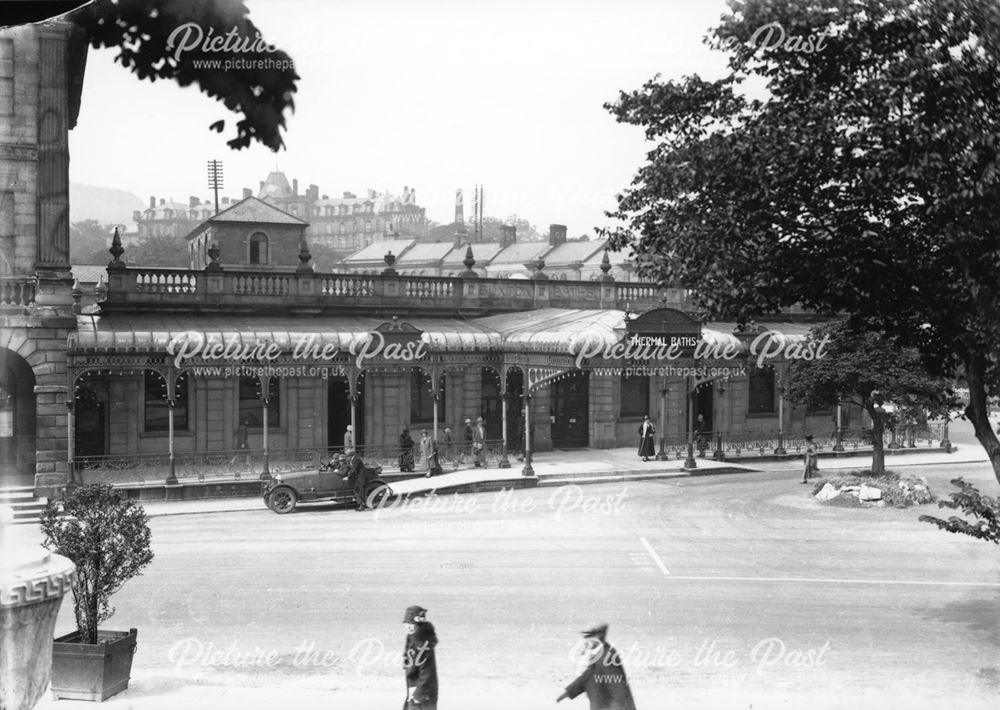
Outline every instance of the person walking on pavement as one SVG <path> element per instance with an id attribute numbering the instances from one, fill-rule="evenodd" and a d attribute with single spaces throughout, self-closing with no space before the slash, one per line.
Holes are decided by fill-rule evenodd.
<path id="1" fill-rule="evenodd" d="M 475 467 L 481 467 L 485 468 L 485 440 L 486 438 L 485 423 L 482 417 L 477 418 L 477 424 L 473 432 L 473 441 L 472 448 L 475 458 Z"/>
<path id="2" fill-rule="evenodd" d="M 467 453 L 471 456 L 474 455 L 473 445 L 474 435 L 471 419 L 467 417 L 465 420 L 463 434 L 464 447 L 463 456 Z"/>
<path id="3" fill-rule="evenodd" d="M 401 472 L 412 472 L 414 469 L 414 463 L 413 450 L 414 442 L 409 432 L 408 427 L 404 427 L 399 438 L 400 451 L 399 462 L 399 467 Z"/>
<path id="4" fill-rule="evenodd" d="M 697 447 L 700 457 L 704 458 L 707 449 L 709 445 L 710 428 L 703 414 L 698 413 L 695 427 L 695 431 L 697 438 Z"/>
<path id="5" fill-rule="evenodd" d="M 231 460 L 229 464 L 234 464 L 241 455 L 239 452 L 245 452 L 246 465 L 249 465 L 250 461 L 248 438 L 249 432 L 247 419 L 243 418 L 234 432 L 235 446 L 237 452 Z"/>
<path id="6" fill-rule="evenodd" d="M 357 510 L 362 511 L 369 509 L 365 495 L 365 491 L 369 482 L 368 471 L 364 465 L 360 456 L 356 452 L 346 459 L 347 474 L 344 478 L 353 488 Z"/>
<path id="7" fill-rule="evenodd" d="M 426 467 L 427 471 L 426 476 L 431 477 L 433 463 L 432 460 L 434 452 L 434 441 L 429 435 L 427 430 L 423 430 L 421 436 L 420 444 L 421 464 Z"/>
<path id="8" fill-rule="evenodd" d="M 647 414 L 639 428 L 639 444 L 638 455 L 644 461 L 648 461 L 650 457 L 655 457 L 655 444 L 654 440 L 655 428 Z"/>
<path id="9" fill-rule="evenodd" d="M 454 446 L 454 440 L 450 427 L 445 427 L 442 438 L 440 450 L 440 454 L 446 464 L 450 464 L 455 471 L 459 467 L 455 459 Z"/>
<path id="10" fill-rule="evenodd" d="M 614 648 L 606 642 L 607 624 L 599 624 L 583 632 L 584 638 L 581 660 L 581 672 L 575 680 L 569 684 L 556 701 L 559 702 L 566 698 L 573 699 L 585 692 L 590 702 L 590 710 L 637 710 L 635 705 L 620 656 Z"/>
<path id="11" fill-rule="evenodd" d="M 347 425 L 345 433 L 343 446 L 345 455 L 349 456 L 353 455 L 355 451 L 353 425 Z"/>
<path id="12" fill-rule="evenodd" d="M 407 633 L 404 648 L 403 663 L 407 692 L 403 710 L 437 710 L 438 692 L 438 679 L 436 666 L 435 649 L 438 642 L 433 625 L 426 620 L 426 609 L 419 606 L 411 606 L 406 609 L 403 622 Z"/>
<path id="13" fill-rule="evenodd" d="M 806 449 L 804 456 L 804 462 L 803 479 L 800 483 L 806 484 L 810 478 L 818 475 L 818 469 L 816 461 L 816 452 L 812 435 L 805 435 Z"/>

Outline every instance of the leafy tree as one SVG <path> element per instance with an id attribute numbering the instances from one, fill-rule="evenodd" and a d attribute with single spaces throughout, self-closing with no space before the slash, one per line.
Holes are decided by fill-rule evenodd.
<path id="1" fill-rule="evenodd" d="M 76 566 L 76 576 L 72 586 L 74 609 L 81 643 L 97 644 L 98 626 L 115 612 L 109 605 L 111 596 L 152 561 L 151 534 L 143 508 L 106 484 L 89 484 L 77 488 L 62 501 L 51 500 L 41 515 L 41 529 L 44 536 L 43 546 L 70 559 Z"/>
<path id="2" fill-rule="evenodd" d="M 77 264 L 105 263 L 109 260 L 108 251 L 108 237 L 113 231 L 113 227 L 109 225 L 103 225 L 93 219 L 88 219 L 70 224 L 71 262 Z"/>
<path id="3" fill-rule="evenodd" d="M 275 151 L 284 146 L 281 131 L 285 126 L 285 109 L 294 110 L 293 94 L 299 77 L 288 54 L 279 50 L 267 51 L 258 42 L 259 30 L 248 17 L 249 11 L 242 0 L 97 0 L 71 14 L 69 18 L 82 29 L 93 48 L 116 47 L 120 51 L 115 59 L 143 80 L 171 79 L 183 87 L 196 84 L 202 92 L 224 103 L 226 109 L 244 115 L 236 124 L 236 137 L 226 142 L 233 149 L 242 149 L 255 140 Z M 203 51 L 206 38 L 225 37 L 229 47 L 241 47 L 231 51 Z M 211 62 L 234 60 L 235 66 L 221 67 Z M 224 129 L 224 119 L 209 127 L 220 132 Z M 194 49 L 187 50 L 188 43 L 195 44 L 200 35 L 202 39 Z M 190 35 L 180 29 L 190 23 Z"/>
<path id="4" fill-rule="evenodd" d="M 961 509 L 966 515 L 972 515 L 976 520 L 972 522 L 956 516 L 952 516 L 945 520 L 928 515 L 921 515 L 919 520 L 937 525 L 941 529 L 951 532 L 964 534 L 1000 545 L 1000 499 L 981 495 L 979 491 L 960 477 L 951 481 L 953 485 L 959 488 L 959 492 L 951 492 L 949 501 L 939 501 L 939 508 Z"/>
<path id="5" fill-rule="evenodd" d="M 882 406 L 889 402 L 901 410 L 921 412 L 934 417 L 945 416 L 960 403 L 945 380 L 931 376 L 926 370 L 917 349 L 901 347 L 896 339 L 875 331 L 856 331 L 845 321 L 834 321 L 816 328 L 810 336 L 818 340 L 828 339 L 824 357 L 811 360 L 796 360 L 790 365 L 783 384 L 785 396 L 791 401 L 815 409 L 830 408 L 842 402 L 852 403 L 864 409 L 872 420 L 873 457 L 872 472 L 879 475 L 885 471 L 883 436 L 885 429 L 895 430 L 898 418 Z"/>
<path id="6" fill-rule="evenodd" d="M 1000 444 L 988 421 L 987 396 L 1000 394 L 1000 88 L 1000 6 L 993 0 L 737 0 L 705 40 L 728 55 L 728 73 L 714 82 L 692 75 L 673 82 L 654 78 L 606 107 L 622 122 L 642 127 L 654 146 L 610 216 L 623 220 L 619 227 L 604 232 L 616 246 L 634 248 L 642 277 L 692 288 L 710 316 L 742 320 L 797 304 L 820 313 L 841 313 L 919 351 L 934 375 L 964 379 L 971 393 L 966 412 L 1000 482 Z M 747 80 L 765 86 L 766 98 L 752 100 L 741 90 Z"/>

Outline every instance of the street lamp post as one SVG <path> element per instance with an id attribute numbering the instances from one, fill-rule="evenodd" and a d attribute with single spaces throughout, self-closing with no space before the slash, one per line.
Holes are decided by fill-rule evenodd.
<path id="1" fill-rule="evenodd" d="M 530 394 L 526 391 L 523 396 L 524 400 L 525 441 L 524 444 L 524 465 L 522 469 L 522 475 L 528 477 L 533 477 L 535 474 L 532 466 L 531 433 L 532 425 L 530 415 Z"/>
<path id="2" fill-rule="evenodd" d="M 499 468 L 510 468 L 511 466 L 508 456 L 507 448 L 508 434 L 508 399 L 509 393 L 505 387 L 501 394 L 502 420 L 502 428 L 501 435 L 502 437 L 500 459 L 498 465 Z M 504 385 L 507 385 L 505 380 Z"/>
<path id="3" fill-rule="evenodd" d="M 659 451 L 656 456 L 656 460 L 661 461 L 667 460 L 668 457 L 665 448 L 666 407 L 666 396 L 669 390 L 664 386 L 659 390 L 660 396 L 659 438 Z"/>
<path id="4" fill-rule="evenodd" d="M 842 441 L 842 405 L 838 402 L 836 409 L 836 430 L 835 435 L 836 441 L 832 451 L 836 452 L 844 452 L 844 447 Z"/>

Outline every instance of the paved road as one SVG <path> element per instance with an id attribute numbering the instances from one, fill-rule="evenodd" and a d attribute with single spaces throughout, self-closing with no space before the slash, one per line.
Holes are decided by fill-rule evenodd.
<path id="1" fill-rule="evenodd" d="M 107 628 L 141 628 L 132 689 L 110 703 L 124 707 L 253 707 L 396 708 L 401 702 L 402 611 L 411 603 L 424 605 L 438 628 L 443 709 L 548 708 L 574 673 L 572 648 L 587 621 L 609 622 L 609 638 L 623 653 L 639 708 L 916 708 L 938 706 L 990 707 L 1000 691 L 1000 555 L 996 546 L 942 532 L 917 520 L 917 511 L 824 508 L 812 501 L 788 464 L 757 473 L 447 497 L 374 515 L 326 507 L 279 517 L 266 510 L 153 519 L 156 558 L 144 576 L 129 583 L 115 599 L 119 611 Z M 948 478 L 961 474 L 995 493 L 996 484 L 986 464 L 911 468 L 944 492 Z M 56 630 L 71 630 L 72 612 L 67 602 Z M 584 699 L 558 706 L 584 708 Z"/>

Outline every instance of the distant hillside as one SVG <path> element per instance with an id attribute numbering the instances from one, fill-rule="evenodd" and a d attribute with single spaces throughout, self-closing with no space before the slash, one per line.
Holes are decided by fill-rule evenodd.
<path id="1" fill-rule="evenodd" d="M 70 222 L 78 222 L 92 218 L 103 224 L 117 224 L 131 221 L 133 210 L 142 210 L 146 206 L 141 198 L 132 193 L 122 190 L 88 185 L 70 182 Z"/>

